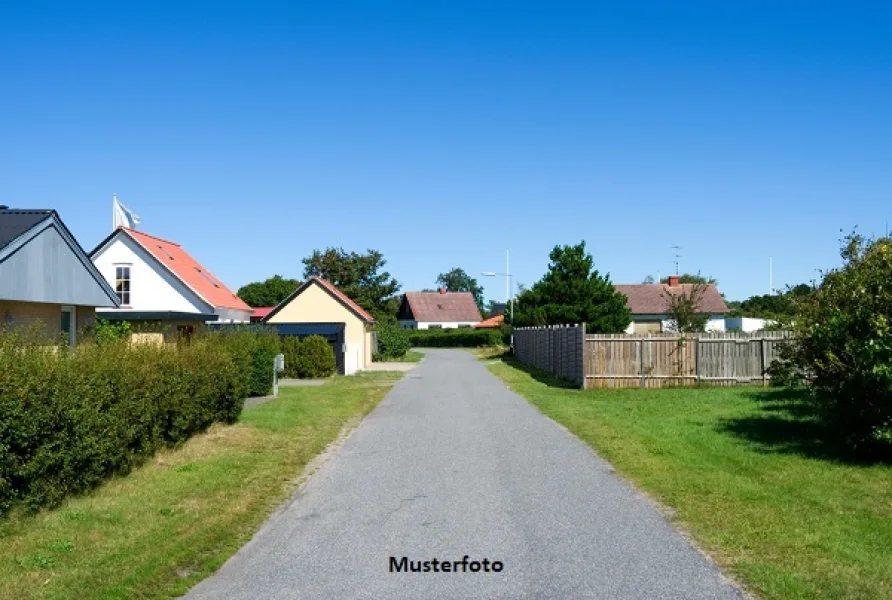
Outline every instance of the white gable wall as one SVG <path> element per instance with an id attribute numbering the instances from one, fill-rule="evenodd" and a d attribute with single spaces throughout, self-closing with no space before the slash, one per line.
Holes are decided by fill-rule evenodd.
<path id="1" fill-rule="evenodd" d="M 214 314 L 214 309 L 186 286 L 167 269 L 162 266 L 136 242 L 125 233 L 118 233 L 109 243 L 92 257 L 94 263 L 100 272 L 114 289 L 115 284 L 116 266 L 129 264 L 131 268 L 131 278 L 130 309 L 116 309 L 122 312 L 133 311 L 171 311 L 193 313 Z"/>

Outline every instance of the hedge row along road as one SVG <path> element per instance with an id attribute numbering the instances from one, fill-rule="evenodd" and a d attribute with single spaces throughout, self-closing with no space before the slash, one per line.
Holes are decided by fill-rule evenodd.
<path id="1" fill-rule="evenodd" d="M 426 359 L 403 379 L 353 433 L 339 452 L 308 481 L 298 496 L 272 519 L 214 575 L 193 588 L 186 598 L 245 600 L 284 598 L 631 598 L 725 599 L 745 597 L 705 556 L 692 547 L 639 492 L 613 474 L 611 467 L 588 448 L 512 392 L 467 351 L 430 350 Z"/>

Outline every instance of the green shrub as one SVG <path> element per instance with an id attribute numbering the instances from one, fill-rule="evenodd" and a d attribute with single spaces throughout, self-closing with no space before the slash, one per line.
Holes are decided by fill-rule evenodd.
<path id="1" fill-rule="evenodd" d="M 20 333 L 0 332 L 0 512 L 9 508 L 11 501 L 21 501 L 34 508 L 57 505 L 68 495 L 86 491 L 114 474 L 125 474 L 161 448 L 178 445 L 217 421 L 234 422 L 242 409 L 244 379 L 230 349 L 212 339 L 197 339 L 188 345 L 130 345 L 127 340 L 108 340 L 95 344 L 83 344 L 68 352 L 45 347 L 46 342 Z"/>
<path id="2" fill-rule="evenodd" d="M 117 340 L 126 339 L 130 337 L 131 331 L 131 324 L 127 321 L 110 321 L 101 319 L 97 319 L 93 333 L 94 339 L 96 343 L 101 344 Z"/>
<path id="3" fill-rule="evenodd" d="M 243 377 L 239 391 L 244 392 L 243 396 L 263 396 L 271 393 L 273 384 L 273 367 L 275 356 L 280 353 L 280 344 L 279 337 L 274 328 L 258 325 L 226 326 L 211 332 L 210 337 L 230 351 Z"/>
<path id="4" fill-rule="evenodd" d="M 821 411 L 829 427 L 852 447 L 865 447 L 874 442 L 892 440 L 892 285 L 892 239 L 866 240 L 854 234 L 845 239 L 841 253 L 844 263 L 841 268 L 826 273 L 821 284 L 814 293 L 798 302 L 793 346 L 787 354 L 788 362 L 806 376 L 812 399 Z"/>
<path id="5" fill-rule="evenodd" d="M 383 360 L 404 357 L 410 346 L 409 337 L 409 333 L 403 329 L 396 323 L 388 323 L 378 327 L 377 332 L 377 339 L 378 349 L 375 357 Z"/>
<path id="6" fill-rule="evenodd" d="M 302 348 L 302 343 L 299 337 L 295 336 L 283 336 L 281 341 L 282 351 L 285 361 L 285 368 L 282 374 L 283 377 L 292 378 L 299 378 L 298 364 Z"/>
<path id="7" fill-rule="evenodd" d="M 489 329 L 459 328 L 455 329 L 444 329 L 410 330 L 409 335 L 410 346 L 417 347 L 476 347 L 497 346 L 505 344 L 503 331 L 499 328 Z"/>
<path id="8" fill-rule="evenodd" d="M 297 360 L 297 372 L 299 378 L 318 378 L 331 376 L 336 370 L 336 358 L 330 345 L 325 338 L 317 335 L 313 335 L 301 340 L 300 350 Z"/>

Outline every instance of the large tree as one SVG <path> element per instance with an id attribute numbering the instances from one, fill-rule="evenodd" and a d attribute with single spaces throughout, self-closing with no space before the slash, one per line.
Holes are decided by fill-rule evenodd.
<path id="1" fill-rule="evenodd" d="M 294 291 L 298 287 L 300 282 L 294 279 L 286 279 L 277 274 L 272 277 L 260 282 L 253 282 L 239 288 L 237 294 L 244 302 L 253 307 L 261 307 L 274 306 L 278 304 Z"/>
<path id="2" fill-rule="evenodd" d="M 347 252 L 342 248 L 332 248 L 322 251 L 316 250 L 302 261 L 305 267 L 304 277 L 318 276 L 328 280 L 359 305 L 370 312 L 377 318 L 395 315 L 400 302 L 395 297 L 401 286 L 384 268 L 386 261 L 379 251 L 370 249 L 365 253 Z"/>
<path id="3" fill-rule="evenodd" d="M 477 280 L 469 275 L 461 268 L 454 268 L 446 273 L 440 273 L 436 279 L 436 283 L 450 292 L 470 292 L 474 297 L 479 309 L 484 310 L 483 288 L 477 281 Z"/>
<path id="4" fill-rule="evenodd" d="M 594 259 L 585 250 L 585 241 L 573 246 L 556 246 L 549 255 L 550 261 L 546 274 L 528 290 L 518 296 L 514 313 L 514 325 L 523 326 L 586 323 L 587 331 L 594 333 L 623 332 L 632 319 L 626 304 L 626 297 L 615 289 L 610 281 L 609 274 L 601 275 L 594 267 Z"/>

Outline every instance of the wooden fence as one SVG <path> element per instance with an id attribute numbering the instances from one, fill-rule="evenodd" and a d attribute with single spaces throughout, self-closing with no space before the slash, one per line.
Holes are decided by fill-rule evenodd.
<path id="1" fill-rule="evenodd" d="M 766 371 L 776 357 L 780 346 L 789 335 L 785 332 L 759 332 L 753 333 L 719 332 L 702 333 L 685 336 L 670 333 L 645 336 L 618 334 L 585 335 L 583 326 L 518 329 L 515 333 L 515 355 L 521 361 L 588 388 L 609 387 L 657 387 L 705 384 L 727 386 L 742 384 L 767 384 L 770 379 Z M 579 343 L 579 335 L 584 339 L 584 344 Z M 582 374 L 577 373 L 581 364 Z"/>

